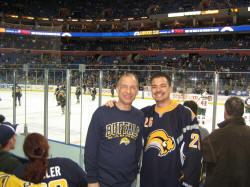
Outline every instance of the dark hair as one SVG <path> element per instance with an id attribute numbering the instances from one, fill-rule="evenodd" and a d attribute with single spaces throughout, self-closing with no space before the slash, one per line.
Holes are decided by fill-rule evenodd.
<path id="1" fill-rule="evenodd" d="M 0 114 L 0 123 L 4 122 L 5 118 L 4 116 Z"/>
<path id="2" fill-rule="evenodd" d="M 30 161 L 27 168 L 25 170 L 23 174 L 22 179 L 35 183 L 40 183 L 43 179 L 45 175 L 48 168 L 49 168 L 48 157 L 49 145 L 47 139 L 42 135 L 38 133 L 31 133 L 26 137 L 23 145 L 23 149 L 25 154 L 29 159 Z"/>
<path id="3" fill-rule="evenodd" d="M 196 102 L 192 100 L 187 100 L 189 101 L 186 101 L 182 104 L 185 106 L 190 108 L 195 115 L 197 115 L 198 111 L 198 107 Z"/>
<path id="4" fill-rule="evenodd" d="M 156 72 L 158 73 L 154 73 L 152 76 L 151 81 L 152 84 L 153 79 L 157 78 L 164 77 L 166 78 L 169 86 L 171 86 L 171 83 L 172 79 L 170 75 L 165 72 Z"/>
<path id="5" fill-rule="evenodd" d="M 244 104 L 243 100 L 237 97 L 230 97 L 225 103 L 225 109 L 229 116 L 238 117 L 242 117 L 244 113 Z"/>
<path id="6" fill-rule="evenodd" d="M 1 143 L 0 144 L 0 149 L 4 149 L 7 145 L 9 142 L 9 140 L 6 141 Z"/>

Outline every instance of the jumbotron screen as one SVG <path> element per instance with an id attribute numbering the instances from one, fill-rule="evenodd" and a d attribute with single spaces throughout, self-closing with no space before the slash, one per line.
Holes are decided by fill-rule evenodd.
<path id="1" fill-rule="evenodd" d="M 109 37 L 130 37 L 143 36 L 164 35 L 170 35 L 187 34 L 191 34 L 210 33 L 231 32 L 243 32 L 250 31 L 250 25 L 246 25 L 248 26 L 234 26 L 218 27 L 196 28 L 175 29 L 159 30 L 138 31 L 130 32 L 118 32 L 96 33 L 81 33 L 71 32 L 73 33 L 67 32 L 56 32 L 38 31 L 28 30 L 16 29 L 0 28 L 0 32 L 5 33 L 6 33 L 29 35 L 49 36 L 56 37 L 104 37 L 102 38 Z"/>

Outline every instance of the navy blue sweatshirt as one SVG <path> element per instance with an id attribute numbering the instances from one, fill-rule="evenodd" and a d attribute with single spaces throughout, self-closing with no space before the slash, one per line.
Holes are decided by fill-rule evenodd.
<path id="1" fill-rule="evenodd" d="M 125 187 L 130 186 L 136 177 L 139 170 L 139 160 L 142 149 L 142 130 L 144 122 L 144 116 L 142 112 L 134 107 L 129 111 L 125 111 L 119 110 L 116 106 L 112 108 L 102 106 L 97 109 L 93 115 L 90 123 L 86 140 L 84 160 L 87 174 L 88 183 L 92 183 L 99 182 L 103 186 L 116 186 Z"/>

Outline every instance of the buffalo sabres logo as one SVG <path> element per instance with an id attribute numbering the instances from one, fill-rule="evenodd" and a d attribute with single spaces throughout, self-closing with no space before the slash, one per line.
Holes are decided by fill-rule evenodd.
<path id="1" fill-rule="evenodd" d="M 161 129 L 153 131 L 148 137 L 147 142 L 145 149 L 146 152 L 149 148 L 155 148 L 159 150 L 159 152 L 158 156 L 162 157 L 166 155 L 170 152 L 174 150 L 175 148 L 175 142 L 173 137 L 168 136 L 168 135 L 165 130 Z"/>
<path id="2" fill-rule="evenodd" d="M 120 144 L 121 144 L 125 143 L 123 144 L 127 145 L 131 142 L 130 141 L 127 137 L 125 137 L 121 139 Z"/>

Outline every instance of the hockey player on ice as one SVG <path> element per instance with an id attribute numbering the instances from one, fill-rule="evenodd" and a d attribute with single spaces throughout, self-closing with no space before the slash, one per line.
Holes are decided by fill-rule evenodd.
<path id="1" fill-rule="evenodd" d="M 199 122 L 200 120 L 200 124 L 204 125 L 205 123 L 205 119 L 206 111 L 208 104 L 209 101 L 208 98 L 206 90 L 205 90 L 202 95 L 198 98 L 197 102 L 198 108 L 198 115 L 197 117 Z"/>
<path id="2" fill-rule="evenodd" d="M 77 104 L 80 103 L 81 88 L 79 84 L 78 84 L 76 88 L 76 92 L 75 93 L 77 101 Z"/>
<path id="3" fill-rule="evenodd" d="M 246 98 L 245 101 L 245 112 L 244 116 L 245 118 L 246 124 L 250 125 L 250 96 Z"/>
<path id="4" fill-rule="evenodd" d="M 59 100 L 58 95 L 60 91 L 60 88 L 58 84 L 57 86 L 54 93 L 55 97 L 56 97 L 57 105 L 58 107 L 60 105 L 60 101 Z"/>
<path id="5" fill-rule="evenodd" d="M 96 87 L 93 87 L 91 91 L 92 101 L 94 101 L 96 96 L 97 90 L 96 92 Z"/>
<path id="6" fill-rule="evenodd" d="M 64 110 L 66 103 L 66 90 L 64 86 L 63 85 L 60 89 L 58 96 L 58 98 L 60 102 L 62 113 L 63 114 L 64 114 Z"/>

